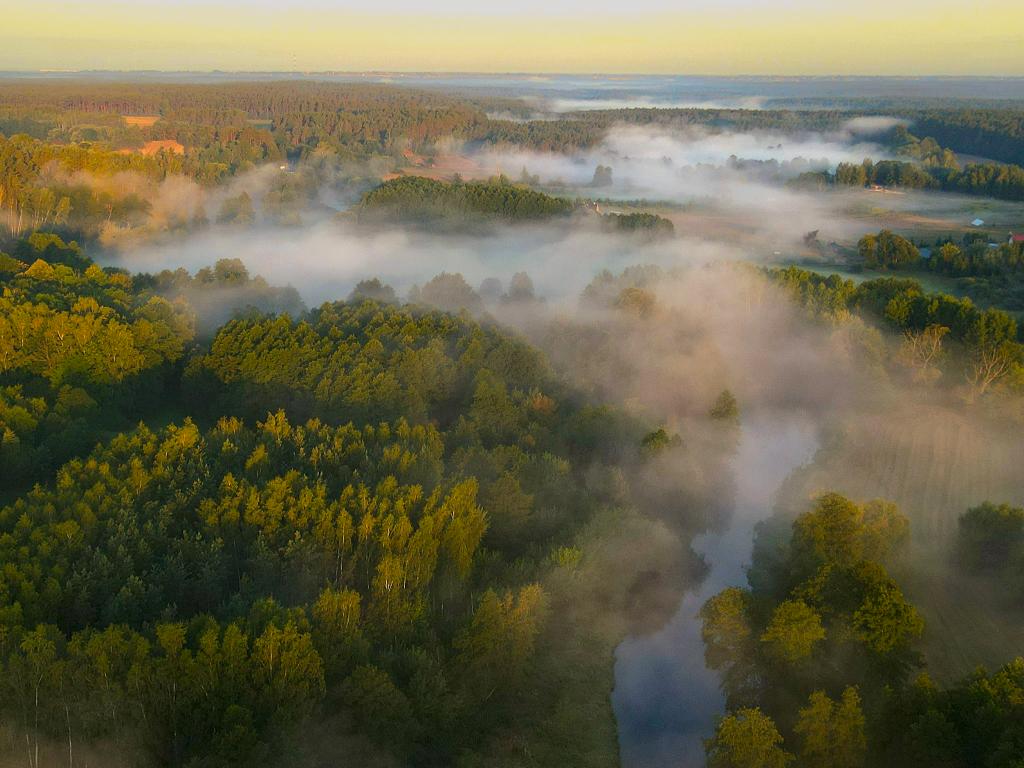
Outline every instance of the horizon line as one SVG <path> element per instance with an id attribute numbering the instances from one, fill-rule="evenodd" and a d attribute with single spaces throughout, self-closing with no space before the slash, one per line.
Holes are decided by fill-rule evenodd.
<path id="1" fill-rule="evenodd" d="M 317 70 L 205 69 L 109 69 L 34 68 L 30 69 L 0 69 L 0 77 L 10 75 L 140 74 L 191 75 L 292 75 L 311 77 L 320 75 L 381 76 L 455 76 L 588 77 L 640 77 L 663 78 L 686 77 L 732 79 L 791 80 L 822 79 L 845 80 L 857 79 L 874 80 L 902 79 L 907 80 L 1024 80 L 1024 74 L 912 74 L 850 74 L 830 73 L 808 74 L 763 74 L 749 73 L 727 74 L 708 72 L 679 72 L 673 73 L 637 71 L 633 72 L 569 71 L 523 71 L 376 69 L 354 70 L 332 69 Z"/>

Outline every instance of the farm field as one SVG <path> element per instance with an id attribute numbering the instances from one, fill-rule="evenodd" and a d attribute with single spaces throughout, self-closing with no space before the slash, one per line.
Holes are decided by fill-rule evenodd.
<path id="1" fill-rule="evenodd" d="M 971 673 L 980 666 L 990 669 L 997 668 L 1018 654 L 1024 645 L 1024 630 L 1013 606 L 1009 605 L 1005 594 L 994 581 L 977 579 L 963 574 L 953 576 L 948 570 L 948 552 L 924 552 L 911 560 L 912 567 L 896 573 L 897 578 L 925 620 L 923 650 L 930 672 L 940 683 L 949 684 Z"/>
<path id="2" fill-rule="evenodd" d="M 938 237 L 952 237 L 957 239 L 969 232 L 986 232 L 998 242 L 1004 242 L 1009 231 L 1024 232 L 1024 203 L 933 192 L 879 193 L 868 190 L 843 193 L 848 196 L 848 202 L 844 207 L 844 214 L 855 221 L 862 222 L 867 230 L 886 228 L 915 241 L 932 241 Z M 979 218 L 985 223 L 977 228 L 970 223 Z"/>
<path id="3" fill-rule="evenodd" d="M 159 115 L 124 115 L 123 119 L 126 125 L 130 127 L 148 128 L 153 126 L 161 119 Z"/>
<path id="4" fill-rule="evenodd" d="M 926 620 L 924 651 L 931 673 L 945 682 L 957 679 L 980 665 L 993 669 L 1018 652 L 1024 642 L 1024 627 L 1005 603 L 1005 595 L 992 591 L 992 582 L 978 580 L 950 567 L 951 547 L 960 514 L 984 501 L 1024 504 L 1024 478 L 1018 469 L 1024 464 L 1024 445 L 1015 430 L 977 419 L 970 421 L 949 407 L 920 405 L 895 415 L 865 416 L 845 425 L 838 442 L 822 450 L 812 463 L 792 477 L 780 503 L 795 512 L 829 489 L 863 501 L 878 497 L 894 501 L 911 520 L 911 558 L 897 569 L 897 577 Z"/>

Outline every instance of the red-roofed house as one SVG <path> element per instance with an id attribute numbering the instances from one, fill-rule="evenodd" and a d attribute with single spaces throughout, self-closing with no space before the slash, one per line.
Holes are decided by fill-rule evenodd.
<path id="1" fill-rule="evenodd" d="M 1008 244 L 1012 245 L 1017 244 L 1024 244 L 1024 234 L 1018 234 L 1010 233 L 1009 235 Z"/>

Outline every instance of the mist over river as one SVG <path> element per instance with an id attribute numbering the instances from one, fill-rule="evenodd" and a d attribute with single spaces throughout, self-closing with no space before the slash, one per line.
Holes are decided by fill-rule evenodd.
<path id="1" fill-rule="evenodd" d="M 735 496 L 732 514 L 721 532 L 705 533 L 694 540 L 692 548 L 706 560 L 708 570 L 704 579 L 685 594 L 675 615 L 661 630 L 649 635 L 628 637 L 616 650 L 615 683 L 612 701 L 618 725 L 621 757 L 624 768 L 688 768 L 705 765 L 703 740 L 713 735 L 716 719 L 724 712 L 724 696 L 720 690 L 718 674 L 705 666 L 699 612 L 704 602 L 727 586 L 745 586 L 755 525 L 771 515 L 775 494 L 790 473 L 811 459 L 819 446 L 818 429 L 810 419 L 793 411 L 745 413 L 738 450 L 732 460 Z"/>

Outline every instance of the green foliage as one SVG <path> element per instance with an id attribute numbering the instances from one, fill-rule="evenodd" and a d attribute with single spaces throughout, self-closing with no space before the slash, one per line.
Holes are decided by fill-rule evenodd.
<path id="1" fill-rule="evenodd" d="M 601 215 L 602 228 L 612 232 L 637 233 L 656 238 L 673 236 L 676 230 L 672 221 L 656 214 L 646 213 L 633 213 L 625 214 L 609 213 Z"/>
<path id="2" fill-rule="evenodd" d="M 802 574 L 831 563 L 847 566 L 866 560 L 884 562 L 907 542 L 909 531 L 909 522 L 890 501 L 875 500 L 860 506 L 838 494 L 830 493 L 820 498 L 812 510 L 800 516 L 793 525 L 793 566 Z"/>
<path id="3" fill-rule="evenodd" d="M 1024 268 L 1024 245 L 1017 243 L 1000 243 L 994 248 L 988 242 L 988 236 L 978 240 L 965 237 L 959 245 L 949 240 L 937 243 L 927 264 L 928 270 L 956 277 L 997 277 L 1009 282 L 1016 280 Z"/>
<path id="4" fill-rule="evenodd" d="M 885 764 L 910 768 L 982 765 L 997 768 L 1016 768 L 1024 751 L 1024 659 L 1018 658 L 992 674 L 979 671 L 948 689 L 939 689 L 924 675 L 906 689 L 893 692 L 876 721 L 876 748 Z"/>
<path id="5" fill-rule="evenodd" d="M 1015 602 L 1024 602 L 1024 508 L 1015 507 L 1005 504 L 998 505 L 987 502 L 970 509 L 960 517 L 956 546 L 958 560 L 967 571 L 986 575 L 997 579 L 1000 587 Z"/>
<path id="6" fill-rule="evenodd" d="M 120 172 L 132 171 L 151 178 L 162 178 L 165 174 L 181 169 L 178 157 L 162 153 L 157 157 L 147 157 L 137 154 L 121 154 L 86 144 L 60 144 L 43 142 L 24 135 L 15 135 L 8 138 L 0 134 L 0 211 L 5 212 L 9 231 L 16 238 L 28 232 L 56 227 L 89 225 L 94 232 L 102 209 L 107 220 L 124 221 L 131 217 L 140 205 L 139 198 L 130 195 L 118 197 L 92 189 L 84 183 L 72 184 L 66 178 L 75 172 L 108 175 Z"/>
<path id="7" fill-rule="evenodd" d="M 0 452 L 6 459 L 0 466 L 0 478 L 11 488 L 44 476 L 61 462 L 95 444 L 98 429 L 128 427 L 127 419 L 157 404 L 194 333 L 191 310 L 181 302 L 171 303 L 146 291 L 137 291 L 128 276 L 91 265 L 81 273 L 67 263 L 81 263 L 85 258 L 74 244 L 67 246 L 56 237 L 32 235 L 23 248 L 62 259 L 52 266 L 38 257 L 30 268 L 3 281 L 0 308 Z"/>
<path id="8" fill-rule="evenodd" d="M 894 582 L 880 579 L 869 585 L 863 602 L 853 614 L 852 623 L 858 638 L 870 651 L 879 656 L 897 653 L 919 638 L 924 629 L 924 622 L 913 607 L 907 602 Z"/>
<path id="9" fill-rule="evenodd" d="M 6 565 L 0 581 L 0 614 L 8 625 L 30 627 L 53 620 L 72 645 L 99 627 L 123 625 L 155 649 L 163 643 L 159 621 L 194 622 L 202 613 L 215 615 L 221 626 L 195 636 L 204 663 L 219 671 L 224 711 L 191 701 L 207 683 L 180 639 L 171 650 L 146 656 L 143 666 L 176 665 L 166 673 L 180 680 L 177 697 L 159 723 L 154 746 L 173 764 L 200 754 L 219 754 L 243 764 L 272 745 L 264 742 L 272 730 L 254 702 L 264 700 L 277 728 L 296 722 L 327 686 L 340 685 L 339 694 L 365 733 L 401 751 L 412 746 L 391 740 L 396 728 L 411 742 L 420 731 L 412 706 L 418 690 L 391 682 L 387 672 L 395 644 L 426 647 L 443 662 L 440 672 L 464 702 L 488 703 L 488 724 L 516 694 L 543 618 L 543 594 L 535 585 L 501 596 L 488 589 L 475 607 L 468 596 L 490 514 L 502 525 L 506 547 L 516 547 L 526 533 L 502 517 L 510 511 L 499 503 L 486 511 L 479 506 L 476 480 L 445 475 L 441 437 L 434 427 L 399 423 L 330 428 L 315 420 L 295 427 L 279 412 L 250 430 L 231 418 L 204 433 L 190 423 L 156 434 L 142 428 L 63 468 L 54 489 L 37 489 L 0 512 L 0 540 Z M 240 614 L 261 626 L 266 611 L 286 617 L 245 639 L 234 624 Z M 436 751 L 455 747 L 448 734 L 423 735 Z M 491 490 L 494 499 L 508 501 L 502 483 L 523 481 L 506 472 Z M 226 672 L 228 646 L 244 649 L 231 652 L 238 677 Z M 240 683 L 273 686 L 275 699 Z M 274 670 L 280 665 L 289 687 L 278 689 Z M 431 627 L 458 627 L 462 630 L 437 636 Z M 96 727 L 108 734 L 115 724 L 105 721 Z"/>
<path id="10" fill-rule="evenodd" d="M 361 280 L 355 287 L 349 297 L 349 302 L 356 302 L 366 300 L 374 301 L 385 304 L 397 302 L 397 296 L 393 288 L 389 285 L 384 284 L 377 278 L 366 280 Z"/>
<path id="11" fill-rule="evenodd" d="M 541 220 L 570 214 L 574 207 L 573 202 L 502 181 L 485 183 L 450 183 L 414 176 L 404 176 L 386 182 L 363 196 L 357 209 L 360 221 L 395 221 L 434 225 L 445 224 L 457 226 L 479 219 L 494 218 L 515 222 Z"/>
<path id="12" fill-rule="evenodd" d="M 487 701 L 496 695 L 505 696 L 519 688 L 517 684 L 524 672 L 524 666 L 531 657 L 543 614 L 544 594 L 539 585 L 531 585 L 521 589 L 516 596 L 510 593 L 501 598 L 492 590 L 486 591 L 476 607 L 471 624 L 455 638 L 454 645 L 459 654 L 457 664 L 479 701 Z"/>
<path id="13" fill-rule="evenodd" d="M 886 277 L 867 281 L 856 285 L 835 275 L 825 276 L 792 267 L 768 270 L 769 278 L 778 283 L 811 312 L 831 321 L 837 321 L 855 311 L 876 322 L 911 335 L 935 328 L 943 336 L 948 335 L 956 353 L 942 360 L 945 370 L 953 372 L 968 385 L 970 400 L 979 397 L 1006 384 L 1013 385 L 1024 369 L 1024 345 L 1020 342 L 1017 320 L 1005 310 L 979 308 L 969 299 L 960 299 L 944 294 L 926 294 L 916 280 Z"/>
<path id="14" fill-rule="evenodd" d="M 823 691 L 816 691 L 810 695 L 807 707 L 800 710 L 794 732 L 801 740 L 800 762 L 809 766 L 828 766 L 836 768 L 862 768 L 865 764 L 866 749 L 865 718 L 861 708 L 860 698 L 855 687 L 846 687 L 839 702 L 832 701 Z"/>
<path id="15" fill-rule="evenodd" d="M 408 749 L 408 743 L 415 735 L 415 723 L 410 702 L 385 670 L 371 665 L 357 667 L 346 680 L 342 689 L 342 695 L 350 704 L 360 729 L 381 744 L 389 743 L 400 753 Z"/>
<path id="16" fill-rule="evenodd" d="M 404 415 L 413 420 L 435 418 L 447 425 L 475 406 L 478 417 L 466 422 L 466 429 L 482 430 L 494 440 L 519 421 L 541 428 L 543 417 L 528 406 L 531 389 L 552 389 L 546 367 L 536 350 L 493 329 L 450 315 L 365 302 L 357 305 L 325 304 L 301 321 L 285 317 L 240 319 L 230 322 L 215 336 L 208 354 L 191 363 L 187 377 L 194 401 L 219 413 L 234 413 L 254 417 L 281 404 L 302 419 L 314 413 L 332 421 L 375 421 Z"/>
<path id="17" fill-rule="evenodd" d="M 627 287 L 622 290 L 616 298 L 613 305 L 616 309 L 625 314 L 633 316 L 641 320 L 649 319 L 657 310 L 657 300 L 653 292 L 637 287 Z"/>
<path id="18" fill-rule="evenodd" d="M 740 415 L 738 403 L 735 397 L 730 390 L 724 389 L 719 395 L 709 412 L 709 415 L 712 419 L 732 424 L 739 424 L 740 419 Z"/>
<path id="19" fill-rule="evenodd" d="M 822 764 L 826 752 L 837 765 L 862 765 L 864 757 L 864 721 L 855 687 L 878 703 L 888 686 L 900 686 L 908 670 L 919 661 L 913 646 L 923 631 L 923 622 L 881 563 L 893 558 L 907 537 L 907 521 L 892 504 L 876 501 L 862 506 L 836 494 L 827 494 L 793 522 L 790 542 L 779 541 L 774 548 L 758 541 L 749 578 L 751 589 L 729 588 L 709 600 L 701 611 L 707 665 L 722 672 L 729 707 L 757 705 L 804 740 L 804 757 L 810 765 Z M 833 704 L 818 690 L 849 690 L 833 713 Z M 811 707 L 797 715 L 792 704 L 810 697 Z"/>
<path id="20" fill-rule="evenodd" d="M 677 434 L 670 435 L 663 427 L 644 436 L 641 445 L 642 450 L 649 455 L 656 455 L 673 448 L 676 448 L 682 445 L 682 438 Z"/>
<path id="21" fill-rule="evenodd" d="M 903 139 L 895 138 L 897 154 L 914 157 L 916 162 L 897 160 L 865 161 L 861 164 L 839 163 L 835 173 L 823 180 L 823 184 L 861 187 L 870 185 L 914 189 L 935 189 L 963 194 L 1018 201 L 1024 199 L 1024 169 L 1018 165 L 988 162 L 972 163 L 961 169 L 954 153 L 949 149 L 943 149 L 933 138 L 919 140 L 900 129 Z"/>
<path id="22" fill-rule="evenodd" d="M 207 337 L 228 320 L 238 315 L 260 313 L 272 315 L 285 314 L 297 316 L 305 312 L 305 306 L 295 288 L 270 286 L 261 276 L 251 276 L 241 260 L 224 258 L 217 261 L 213 267 L 202 268 L 192 275 L 186 269 L 164 270 L 155 274 L 142 273 L 133 275 L 132 284 L 135 292 L 152 292 L 171 301 L 185 301 L 195 311 L 197 330 L 201 337 Z"/>
<path id="23" fill-rule="evenodd" d="M 478 293 L 472 289 L 461 274 L 441 272 L 421 287 L 415 287 L 410 291 L 409 298 L 411 303 L 420 304 L 453 313 L 458 313 L 464 310 L 476 314 L 483 310 L 483 302 Z"/>
<path id="24" fill-rule="evenodd" d="M 782 748 L 782 738 L 772 719 L 756 708 L 746 708 L 726 716 L 718 725 L 715 735 L 706 745 L 709 768 L 784 768 L 792 762 L 793 756 Z"/>
<path id="25" fill-rule="evenodd" d="M 218 223 L 235 224 L 245 226 L 255 223 L 255 214 L 251 198 L 245 191 L 237 196 L 224 199 L 217 216 Z"/>
<path id="26" fill-rule="evenodd" d="M 874 269 L 884 269 L 891 268 L 896 269 L 914 267 L 920 260 L 920 251 L 908 240 L 887 230 L 883 230 L 877 235 L 866 235 L 858 242 L 858 251 L 866 267 Z"/>
<path id="27" fill-rule="evenodd" d="M 613 171 L 610 166 L 598 165 L 595 169 L 592 181 L 590 186 L 597 187 L 605 187 L 612 186 L 613 182 Z"/>
<path id="28" fill-rule="evenodd" d="M 825 639 L 826 634 L 819 615 L 816 611 L 804 602 L 799 600 L 787 600 L 780 604 L 775 610 L 771 620 L 760 638 L 760 642 L 768 644 L 771 653 L 790 665 L 809 657 L 814 649 L 815 644 Z"/>
<path id="29" fill-rule="evenodd" d="M 41 260 L 50 265 L 62 264 L 80 272 L 85 270 L 92 264 L 92 260 L 87 257 L 76 242 L 65 243 L 58 235 L 39 232 L 35 232 L 16 242 L 13 248 L 14 257 L 22 262 L 29 264 Z"/>
<path id="30" fill-rule="evenodd" d="M 140 733 L 157 761 L 177 765 L 203 760 L 222 765 L 244 765 L 264 759 L 283 735 L 282 729 L 312 712 L 323 693 L 323 672 L 307 632 L 293 622 L 271 623 L 257 629 L 240 622 L 221 624 L 207 618 L 186 624 L 157 623 L 149 636 L 118 626 L 78 633 L 67 641 L 53 626 L 41 625 L 32 630 L 13 628 L 5 635 L 4 662 L 5 710 L 15 718 L 35 726 L 24 735 L 33 750 L 45 736 L 70 739 L 102 735 L 119 742 Z"/>
<path id="31" fill-rule="evenodd" d="M 894 545 L 906 536 L 906 522 L 891 505 L 878 502 L 862 506 L 831 493 L 794 522 L 792 541 L 774 550 L 762 542 L 755 549 L 750 591 L 731 587 L 708 601 L 702 611 L 708 665 L 725 672 L 724 684 L 731 707 L 744 706 L 724 719 L 709 747 L 709 757 L 726 765 L 762 765 L 766 754 L 778 761 L 784 740 L 793 742 L 798 765 L 858 768 L 869 765 L 915 768 L 976 765 L 1016 768 L 1024 741 L 1024 660 L 1018 659 L 991 675 L 982 670 L 946 689 L 939 689 L 924 675 L 907 684 L 906 672 L 915 662 L 911 647 L 922 630 L 923 622 L 879 562 L 895 556 Z M 997 570 L 1016 547 L 1024 529 L 1024 513 L 1011 507 L 983 504 L 963 517 L 959 553 L 967 567 L 985 567 L 991 558 Z M 795 701 L 808 703 L 796 711 Z"/>
<path id="32" fill-rule="evenodd" d="M 585 435 L 607 433 L 610 415 L 596 409 L 585 416 L 552 375 L 537 350 L 499 330 L 461 317 L 364 301 L 324 306 L 300 318 L 252 316 L 231 321 L 189 365 L 182 404 L 216 424 L 206 429 L 191 421 L 157 431 L 141 426 L 64 465 L 51 485 L 39 486 L 0 509 L 0 635 L 11 682 L 45 678 L 49 687 L 30 724 L 21 716 L 29 700 L 21 688 L 0 709 L 28 740 L 58 738 L 69 725 L 83 739 L 138 744 L 141 763 L 243 765 L 275 760 L 298 724 L 323 706 L 399 760 L 445 765 L 486 746 L 511 711 L 532 720 L 552 711 L 557 699 L 523 708 L 548 601 L 537 583 L 549 568 L 575 568 L 581 553 L 570 546 L 575 532 L 602 502 L 585 474 L 599 467 L 604 444 Z M 2 389 L 3 467 L 33 471 L 20 445 L 44 426 L 51 413 L 110 412 L 99 396 L 145 370 L 182 361 L 189 327 L 169 303 L 147 291 L 246 290 L 253 282 L 240 262 L 225 260 L 191 278 L 173 272 L 135 278 L 91 267 L 81 276 L 63 264 L 16 275 L 5 289 L 9 374 L 28 383 Z M 81 315 L 93 335 L 118 327 L 142 371 L 100 365 L 115 349 L 109 338 L 93 353 L 89 336 L 74 328 Z M 72 324 L 68 360 L 34 351 L 57 321 Z M 56 404 L 33 392 L 52 378 Z M 43 336 L 27 347 L 21 327 Z M 251 418 L 265 415 L 253 428 L 231 413 Z M 98 658 L 80 662 L 79 648 Z"/>
<path id="33" fill-rule="evenodd" d="M 737 587 L 730 587 L 709 599 L 701 608 L 702 638 L 705 649 L 705 661 L 710 668 L 720 671 L 723 676 L 723 687 L 740 697 L 749 696 L 755 678 L 757 651 L 754 641 L 756 637 L 751 614 L 752 604 L 750 592 Z"/>

